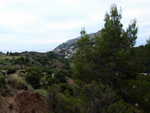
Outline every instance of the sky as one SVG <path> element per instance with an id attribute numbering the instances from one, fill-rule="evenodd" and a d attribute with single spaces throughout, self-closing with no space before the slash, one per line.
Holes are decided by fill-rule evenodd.
<path id="1" fill-rule="evenodd" d="M 115 3 L 119 10 L 121 6 L 122 12 L 122 17 L 121 21 L 124 25 L 123 28 L 126 29 L 133 19 L 137 19 L 138 32 L 138 36 L 136 46 L 142 45 L 146 44 L 146 40 L 149 39 L 150 33 L 149 34 L 150 28 L 150 0 L 92 0 L 0 0 L 0 51 L 5 52 L 9 51 L 10 52 L 36 51 L 41 52 L 46 52 L 52 50 L 60 44 L 70 39 L 76 38 L 76 37 L 80 36 L 80 30 L 84 27 L 87 33 L 93 33 L 103 28 L 104 24 L 104 18 L 106 11 L 109 12 L 111 5 Z"/>

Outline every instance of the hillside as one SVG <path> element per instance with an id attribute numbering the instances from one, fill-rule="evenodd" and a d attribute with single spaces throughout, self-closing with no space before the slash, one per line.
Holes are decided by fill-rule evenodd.
<path id="1" fill-rule="evenodd" d="M 72 56 L 76 51 L 76 45 L 77 41 L 82 37 L 80 35 L 79 37 L 69 40 L 61 44 L 53 50 L 55 52 L 60 55 L 62 55 L 66 58 L 68 58 Z M 90 38 L 91 41 L 93 42 L 93 41 L 96 35 L 97 37 L 101 32 L 101 30 L 97 31 L 99 32 L 93 33 L 88 34 Z"/>
<path id="2" fill-rule="evenodd" d="M 9 96 L 5 96 L 7 97 L 0 96 L 1 103 L 0 106 L 0 113 L 42 113 L 47 111 L 47 112 L 49 111 L 50 113 L 50 111 L 49 107 L 44 98 L 37 93 L 33 92 L 31 92 L 23 90 L 15 90 L 15 92 Z"/>
<path id="3" fill-rule="evenodd" d="M 135 19 L 130 23 L 127 29 L 123 30 L 123 25 L 121 22 L 121 14 L 117 9 L 117 7 L 114 3 L 111 7 L 110 12 L 105 15 L 105 21 L 104 28 L 100 31 L 90 34 L 85 35 L 85 29 L 81 30 L 81 37 L 70 40 L 58 46 L 55 50 L 44 53 L 26 51 L 21 53 L 16 53 L 8 52 L 5 54 L 1 53 L 0 56 L 0 113 L 149 113 L 150 109 L 150 40 L 147 40 L 147 44 L 138 47 L 134 47 L 136 42 L 138 29 Z"/>

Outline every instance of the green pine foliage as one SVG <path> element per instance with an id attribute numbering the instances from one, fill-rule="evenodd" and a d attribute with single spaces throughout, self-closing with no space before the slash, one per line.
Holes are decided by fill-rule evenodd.
<path id="1" fill-rule="evenodd" d="M 92 78 L 93 80 L 92 72 L 89 68 L 91 64 L 90 61 L 91 63 L 92 50 L 92 46 L 88 35 L 84 35 L 86 36 L 82 36 L 80 40 L 77 43 L 77 50 L 73 57 L 74 57 L 74 64 L 75 64 L 74 68 L 74 72 L 73 76 L 75 79 L 79 79 L 83 81 L 90 82 L 91 82 Z"/>
<path id="2" fill-rule="evenodd" d="M 121 10 L 118 11 L 117 7 L 114 3 L 110 8 L 110 13 L 106 13 L 104 21 L 105 21 L 104 27 L 101 31 L 100 35 L 96 37 L 94 42 L 95 44 L 93 47 L 87 35 L 82 35 L 81 39 L 77 43 L 77 51 L 74 56 L 74 63 L 73 78 L 77 81 L 76 84 L 79 85 L 79 91 L 76 96 L 81 98 L 85 104 L 86 112 L 92 113 L 105 112 L 111 113 L 112 112 L 140 112 L 139 108 L 146 112 L 145 108 L 149 105 L 149 98 L 145 96 L 143 98 L 138 95 L 140 97 L 132 96 L 138 93 L 143 92 L 141 87 L 145 86 L 145 88 L 148 88 L 148 84 L 144 79 L 141 84 L 137 78 L 144 69 L 144 64 L 149 62 L 145 60 L 146 56 L 148 49 L 144 50 L 142 47 L 137 50 L 134 46 L 136 42 L 138 29 L 136 25 L 136 20 L 131 21 L 131 23 L 126 30 L 123 29 L 123 25 L 121 22 L 122 14 Z M 131 89 L 137 83 L 138 88 L 135 90 Z M 149 95 L 149 92 L 145 92 L 145 95 Z M 136 102 L 140 107 L 135 106 Z M 143 99 L 147 99 L 146 103 L 142 102 L 146 100 Z M 137 97 L 139 100 L 135 101 Z M 147 68 L 149 66 L 146 64 Z M 143 88 L 143 90 L 147 90 Z"/>
<path id="3" fill-rule="evenodd" d="M 144 72 L 148 73 L 149 75 L 150 73 L 150 40 L 148 40 L 146 46 L 145 44 L 145 49 L 146 53 L 145 51 L 146 55 L 145 53 L 146 59 L 145 57 L 146 61 L 145 64 L 145 68 Z"/>
<path id="4" fill-rule="evenodd" d="M 0 73 L 0 93 L 5 87 L 5 80 L 4 76 Z"/>
<path id="5" fill-rule="evenodd" d="M 149 113 L 150 100 L 149 102 L 150 98 L 150 91 L 149 93 L 150 87 L 150 76 L 139 75 L 135 80 L 130 81 L 128 88 L 127 89 L 126 88 L 127 92 L 123 94 L 126 96 L 126 100 L 130 103 L 135 104 L 137 104 L 139 108 L 142 108 L 143 112 L 147 113 L 148 111 Z"/>
<path id="6" fill-rule="evenodd" d="M 124 86 L 128 80 L 133 79 L 136 77 L 138 71 L 135 72 L 135 68 L 134 68 L 136 64 L 132 61 L 132 57 L 131 50 L 135 44 L 137 29 L 135 20 L 131 23 L 126 31 L 123 30 L 123 25 L 121 22 L 121 10 L 120 13 L 117 9 L 117 7 L 115 4 L 111 6 L 110 13 L 106 13 L 104 21 L 105 21 L 104 27 L 101 32 L 100 36 L 97 36 L 95 40 L 95 45 L 93 48 L 90 41 L 87 35 L 81 37 L 81 38 L 77 43 L 77 51 L 75 55 L 74 56 L 75 65 L 74 72 L 74 78 L 76 78 L 84 81 L 88 83 L 92 81 L 93 80 L 99 81 L 99 80 L 103 82 L 103 84 L 110 84 L 108 85 L 112 87 L 117 87 Z"/>
<path id="7" fill-rule="evenodd" d="M 109 84 L 112 88 L 115 87 L 120 87 L 121 84 L 120 81 L 125 85 L 123 82 L 124 81 L 129 80 L 135 77 L 137 75 L 133 73 L 129 73 L 133 70 L 131 67 L 135 65 L 130 63 L 131 52 L 130 48 L 132 48 L 135 42 L 137 30 L 136 25 L 136 21 L 134 20 L 133 22 L 125 32 L 123 29 L 123 25 L 121 22 L 121 12 L 118 12 L 116 4 L 111 6 L 110 14 L 108 13 L 106 13 L 104 21 L 105 21 L 105 24 L 101 34 L 99 37 L 97 37 L 98 42 L 95 43 L 94 53 L 95 59 L 94 63 L 96 63 L 97 64 L 95 68 L 95 70 L 103 76 L 103 83 Z"/>

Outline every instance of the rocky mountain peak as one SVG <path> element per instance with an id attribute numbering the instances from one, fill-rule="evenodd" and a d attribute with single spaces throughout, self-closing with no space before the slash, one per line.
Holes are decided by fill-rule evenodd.
<path id="1" fill-rule="evenodd" d="M 77 41 L 82 37 L 80 35 L 79 37 L 69 40 L 61 44 L 53 50 L 55 52 L 60 55 L 62 55 L 66 58 L 72 57 L 72 56 L 76 51 L 76 45 Z M 91 41 L 93 41 L 96 35 L 97 37 L 101 32 L 101 30 L 97 31 L 99 32 L 93 33 L 88 34 L 90 38 Z"/>

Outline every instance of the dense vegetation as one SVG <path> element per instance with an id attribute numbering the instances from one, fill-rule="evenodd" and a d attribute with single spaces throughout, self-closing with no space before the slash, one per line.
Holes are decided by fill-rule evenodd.
<path id="1" fill-rule="evenodd" d="M 123 25 L 121 22 L 121 11 L 119 12 L 116 5 L 111 5 L 110 13 L 106 13 L 104 21 L 105 21 L 104 27 L 101 32 L 100 35 L 95 37 L 94 44 L 89 39 L 89 37 L 84 30 L 80 32 L 81 34 L 81 39 L 76 43 L 77 50 L 72 59 L 65 59 L 53 52 L 41 53 L 33 52 L 11 53 L 7 52 L 6 56 L 0 57 L 0 63 L 5 65 L 1 65 L 1 70 L 7 70 L 9 76 L 5 78 L 1 72 L 0 75 L 0 89 L 1 95 L 5 96 L 11 92 L 7 90 L 5 79 L 7 78 L 8 82 L 7 85 L 9 85 L 15 89 L 22 89 L 31 91 L 35 91 L 44 96 L 47 101 L 50 105 L 52 113 L 128 113 L 141 112 L 148 113 L 150 110 L 150 75 L 150 40 L 148 40 L 146 45 L 137 47 L 134 47 L 137 37 L 137 33 L 138 29 L 136 25 L 136 20 L 133 20 L 126 30 L 123 29 Z M 26 73 L 21 76 L 10 75 L 19 69 L 20 70 L 24 70 L 28 73 Z M 70 83 L 68 82 L 73 79 L 74 83 Z"/>
<path id="2" fill-rule="evenodd" d="M 108 112 L 107 110 L 111 110 L 109 112 L 137 112 L 137 110 L 144 112 L 148 112 L 149 110 L 148 106 L 150 105 L 150 100 L 149 102 L 150 97 L 149 86 L 149 76 L 145 76 L 140 73 L 149 73 L 149 59 L 150 45 L 149 40 L 145 46 L 135 47 L 134 46 L 136 42 L 137 36 L 137 32 L 138 30 L 136 24 L 136 20 L 133 20 L 129 25 L 126 31 L 124 30 L 120 20 L 121 20 L 121 12 L 118 12 L 116 5 L 112 5 L 111 10 L 110 8 L 110 13 L 106 13 L 104 21 L 105 21 L 104 27 L 101 32 L 100 36 L 95 38 L 95 43 L 94 47 L 92 46 L 88 35 L 82 33 L 82 37 L 77 43 L 77 51 L 74 56 L 74 62 L 75 64 L 73 76 L 76 80 L 78 80 L 80 84 L 88 84 L 89 86 L 93 84 L 93 82 L 97 83 L 92 89 L 86 92 L 91 94 L 88 99 L 85 95 L 86 100 L 89 105 L 85 108 L 89 108 L 90 110 L 85 112 Z M 106 91 L 102 92 L 103 89 L 98 96 L 94 95 L 94 99 L 92 99 L 93 94 L 97 92 L 92 90 L 99 85 L 103 85 L 106 87 L 108 87 Z M 100 98 L 99 97 L 101 93 L 107 97 L 112 96 L 110 99 Z M 94 108 L 97 104 L 94 100 L 95 98 L 97 103 L 104 99 L 104 103 L 98 104 L 99 107 Z M 93 111 L 92 108 L 97 109 L 97 111 Z M 100 107 L 102 105 L 108 105 L 106 106 Z M 107 92 L 107 90 L 111 91 L 112 92 Z M 111 106 L 117 106 L 116 108 Z M 105 102 L 110 102 L 106 104 Z"/>

